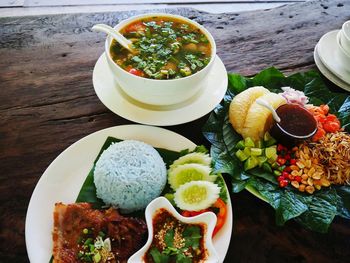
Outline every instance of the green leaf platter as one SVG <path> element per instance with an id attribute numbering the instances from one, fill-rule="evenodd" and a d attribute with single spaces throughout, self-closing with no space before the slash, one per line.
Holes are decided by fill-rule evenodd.
<path id="1" fill-rule="evenodd" d="M 350 186 L 331 186 L 320 190 L 311 195 L 297 191 L 291 187 L 283 188 L 279 187 L 274 175 L 257 168 L 248 171 L 244 171 L 242 164 L 235 156 L 235 144 L 243 138 L 233 128 L 228 120 L 228 108 L 235 95 L 253 86 L 263 86 L 273 92 L 282 92 L 281 87 L 289 86 L 297 90 L 303 91 L 313 105 L 328 104 L 331 112 L 337 115 L 345 131 L 350 132 L 350 97 L 348 92 L 335 92 L 328 88 L 318 72 L 313 70 L 288 76 L 274 68 L 269 68 L 250 78 L 236 74 L 228 74 L 229 83 L 227 91 L 222 103 L 217 106 L 210 116 L 203 128 L 203 134 L 211 144 L 210 152 L 213 159 L 216 172 L 229 174 L 233 193 L 237 193 L 245 189 L 271 205 L 275 210 L 276 225 L 283 225 L 289 220 L 293 219 L 302 225 L 311 230 L 323 233 L 327 232 L 336 215 L 350 220 Z"/>

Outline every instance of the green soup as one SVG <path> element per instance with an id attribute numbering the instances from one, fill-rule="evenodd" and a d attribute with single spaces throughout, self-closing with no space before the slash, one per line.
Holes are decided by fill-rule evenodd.
<path id="1" fill-rule="evenodd" d="M 183 20 L 161 16 L 155 17 L 143 18 L 124 27 L 120 31 L 127 39 L 131 40 L 134 48 L 137 52 L 133 54 L 113 40 L 110 49 L 110 53 L 113 60 L 122 68 L 132 74 L 146 78 L 157 79 L 174 79 L 189 76 L 203 69 L 209 62 L 211 58 L 211 46 L 209 41 L 205 34 L 198 28 L 190 24 Z"/>

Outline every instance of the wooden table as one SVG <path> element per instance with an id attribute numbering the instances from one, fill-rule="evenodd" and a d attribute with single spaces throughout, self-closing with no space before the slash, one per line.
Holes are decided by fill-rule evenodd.
<path id="1" fill-rule="evenodd" d="M 92 84 L 92 70 L 97 59 L 103 51 L 104 36 L 90 31 L 92 25 L 98 23 L 116 24 L 120 20 L 135 14 L 137 12 L 114 12 L 11 18 L 0 18 L 0 29 L 0 164 L 1 168 L 0 199 L 0 262 L 27 262 L 24 234 L 25 215 L 31 194 L 42 173 L 60 152 L 77 140 L 91 133 L 107 127 L 132 123 L 109 111 L 96 97 Z M 312 1 L 269 10 L 242 13 L 210 14 L 191 9 L 159 10 L 184 15 L 202 24 L 211 31 L 217 42 L 218 54 L 224 62 L 228 71 L 251 75 L 265 68 L 273 65 L 287 73 L 301 71 L 315 67 L 313 59 L 313 48 L 323 34 L 331 30 L 340 28 L 344 21 L 350 19 L 350 0 L 337 0 L 335 1 Z M 226 262 L 349 262 L 350 254 L 350 226 L 348 221 L 336 218 L 328 234 L 317 234 L 304 229 L 294 222 L 289 222 L 283 227 L 277 227 L 274 222 L 274 211 L 270 206 L 246 192 L 232 196 L 234 219 L 234 229 Z M 209 116 L 205 116 L 196 121 L 167 128 L 185 136 L 196 143 L 208 145 L 201 133 L 201 128 Z"/>

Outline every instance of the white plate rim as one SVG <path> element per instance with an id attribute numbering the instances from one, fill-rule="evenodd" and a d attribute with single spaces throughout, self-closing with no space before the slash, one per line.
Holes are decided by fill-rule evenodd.
<path id="1" fill-rule="evenodd" d="M 350 84 L 350 75 L 345 69 L 341 62 L 339 60 L 337 51 L 336 36 L 339 31 L 340 30 L 335 30 L 328 32 L 321 37 L 317 45 L 318 47 L 318 52 L 317 52 L 321 62 L 327 69 L 344 82 L 348 84 Z M 334 47 L 332 48 L 326 48 L 325 45 L 328 45 L 328 42 L 333 41 L 334 39 Z"/>
<path id="2" fill-rule="evenodd" d="M 317 67 L 324 76 L 336 85 L 341 88 L 349 92 L 350 92 L 350 85 L 345 82 L 332 73 L 322 62 L 319 56 L 318 51 L 318 43 L 315 47 L 314 52 L 314 60 Z"/>
<path id="3" fill-rule="evenodd" d="M 122 139 L 132 139 L 141 140 L 154 146 L 176 151 L 188 148 L 193 149 L 196 145 L 185 137 L 181 135 L 163 128 L 143 125 L 132 124 L 111 127 L 93 133 L 84 137 L 71 145 L 66 149 L 52 161 L 39 180 L 33 192 L 28 206 L 25 225 L 25 238 L 28 255 L 30 262 L 43 263 L 48 263 L 51 257 L 52 245 L 51 235 L 53 220 L 53 210 L 55 202 L 59 202 L 73 203 L 75 200 L 91 166 L 104 142 L 108 136 L 113 136 Z M 215 237 L 213 241 L 221 261 L 223 262 L 229 246 L 232 230 L 232 206 L 230 198 L 228 198 L 228 211 L 226 223 L 222 229 Z M 61 189 L 67 186 L 62 182 L 61 178 L 57 178 L 57 173 L 59 176 L 63 173 L 64 180 L 73 181 L 73 188 Z M 76 167 L 79 163 L 83 163 L 84 167 Z M 65 171 L 70 172 L 65 176 Z M 56 185 L 61 183 L 61 188 Z M 86 152 L 82 152 L 85 148 Z"/>
<path id="4" fill-rule="evenodd" d="M 220 58 L 216 56 L 212 69 L 207 77 L 206 81 L 203 81 L 203 88 L 193 97 L 187 101 L 177 105 L 165 107 L 154 107 L 147 105 L 146 106 L 126 98 L 126 97 L 116 83 L 110 70 L 106 58 L 105 53 L 103 53 L 96 62 L 93 72 L 93 86 L 96 94 L 100 101 L 110 110 L 114 113 L 124 118 L 141 124 L 161 126 L 166 126 L 182 124 L 195 120 L 207 114 L 215 108 L 220 102 L 226 93 L 228 82 L 228 78 L 226 69 Z"/>

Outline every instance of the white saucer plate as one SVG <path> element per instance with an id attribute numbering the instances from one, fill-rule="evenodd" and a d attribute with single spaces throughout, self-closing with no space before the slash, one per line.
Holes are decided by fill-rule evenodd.
<path id="1" fill-rule="evenodd" d="M 48 263 L 52 254 L 52 237 L 54 204 L 57 202 L 70 203 L 74 203 L 85 180 L 103 144 L 109 135 L 121 139 L 132 139 L 145 142 L 153 146 L 174 151 L 180 151 L 184 149 L 194 149 L 196 145 L 186 138 L 174 132 L 162 128 L 142 125 L 123 125 L 109 128 L 98 131 L 87 136 L 74 143 L 60 154 L 49 166 L 43 174 L 35 187 L 28 206 L 25 225 L 25 236 L 28 255 L 30 262 L 35 263 Z M 228 212 L 226 222 L 223 227 L 213 239 L 214 246 L 217 251 L 220 258 L 220 262 L 223 262 L 229 246 L 232 230 L 232 207 L 230 199 L 228 197 L 227 210 Z"/>
<path id="2" fill-rule="evenodd" d="M 336 85 L 341 88 L 345 90 L 350 92 L 350 85 L 345 82 L 339 78 L 328 69 L 322 62 L 319 56 L 318 51 L 318 45 L 316 45 L 314 51 L 314 60 L 317 67 L 324 76 Z"/>
<path id="3" fill-rule="evenodd" d="M 320 60 L 325 67 L 336 76 L 341 80 L 349 85 L 350 85 L 350 69 L 347 69 L 342 63 L 339 57 L 338 49 L 337 44 L 337 35 L 340 30 L 335 30 L 329 32 L 322 36 L 317 45 L 317 50 Z"/>
<path id="4" fill-rule="evenodd" d="M 138 123 L 151 125 L 164 126 L 176 125 L 189 122 L 199 118 L 205 115 L 211 111 L 220 103 L 226 92 L 228 81 L 227 72 L 220 58 L 216 56 L 213 67 L 199 92 L 194 96 L 188 100 L 182 103 L 168 106 L 155 106 L 144 104 L 133 99 L 123 92 L 116 82 L 108 66 L 104 52 L 98 60 L 93 71 L 93 85 L 96 93 L 101 102 L 110 110 L 116 114 L 124 118 Z"/>

